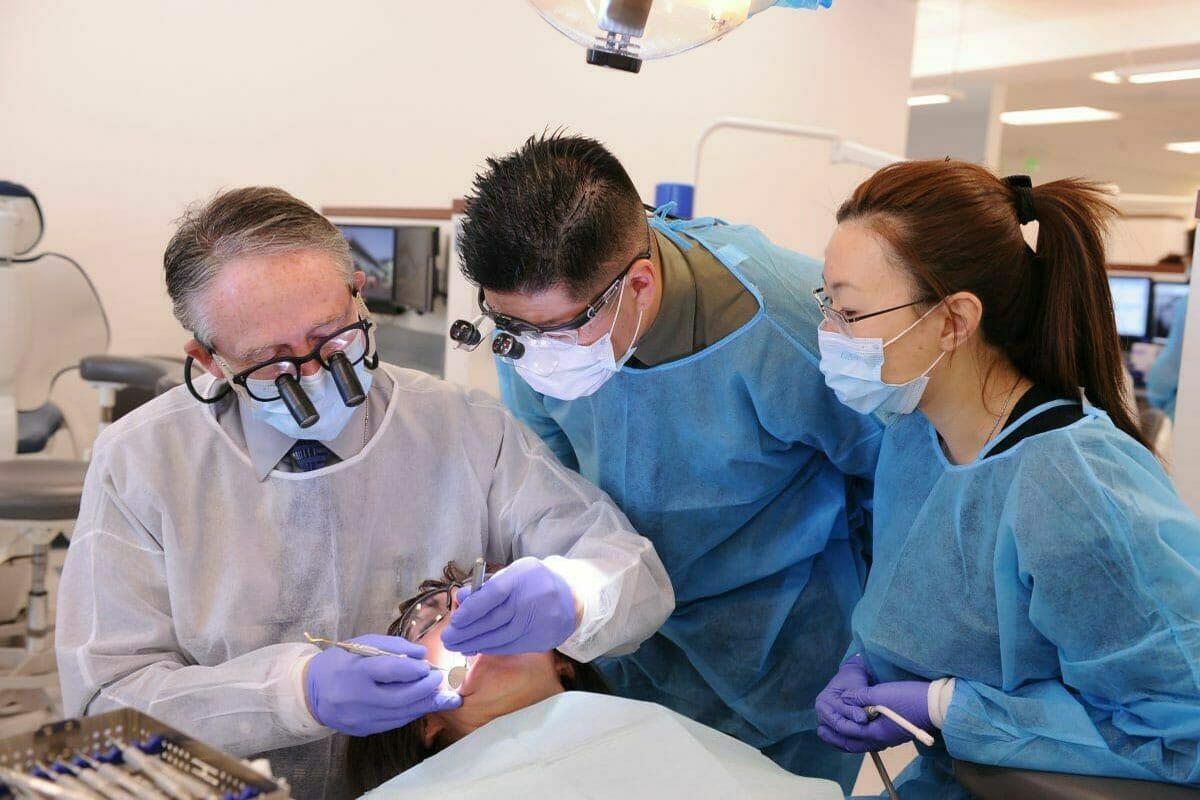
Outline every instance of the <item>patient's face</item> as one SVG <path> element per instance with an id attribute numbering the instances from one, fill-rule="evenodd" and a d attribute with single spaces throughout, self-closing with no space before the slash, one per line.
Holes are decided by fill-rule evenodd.
<path id="1" fill-rule="evenodd" d="M 427 740 L 431 740 L 439 733 L 451 741 L 455 741 L 496 718 L 534 704 L 563 691 L 560 671 L 572 669 L 568 663 L 558 661 L 552 651 L 517 655 L 499 655 L 481 654 L 471 659 L 471 667 L 458 691 L 463 700 L 462 706 L 452 711 L 429 714 L 424 719 Z M 463 663 L 463 655 L 443 648 L 441 634 L 449 622 L 451 614 L 447 613 L 415 641 L 427 648 L 427 660 L 434 666 L 448 669 Z M 457 588 L 451 591 L 451 613 L 457 606 Z"/>

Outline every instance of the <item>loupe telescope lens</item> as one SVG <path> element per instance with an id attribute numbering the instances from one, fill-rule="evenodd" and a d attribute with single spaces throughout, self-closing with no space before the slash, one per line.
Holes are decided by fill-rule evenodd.
<path id="1" fill-rule="evenodd" d="M 521 358 L 525 353 L 525 347 L 521 342 L 509 333 L 500 333 L 493 341 L 492 349 L 494 354 L 503 358 L 507 358 L 515 360 Z"/>
<path id="2" fill-rule="evenodd" d="M 319 420 L 319 414 L 297 380 L 290 374 L 285 373 L 276 378 L 274 382 L 282 400 L 297 423 L 302 428 L 309 428 Z"/>

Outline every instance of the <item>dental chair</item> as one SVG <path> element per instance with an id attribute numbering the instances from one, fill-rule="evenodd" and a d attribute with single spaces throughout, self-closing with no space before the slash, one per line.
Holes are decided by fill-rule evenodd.
<path id="1" fill-rule="evenodd" d="M 1042 800 L 1152 800 L 1197 800 L 1200 796 L 1200 790 L 1186 786 L 1148 781 L 1046 772 L 985 765 L 954 760 L 955 779 L 979 800 L 1008 800 L 1012 798 L 1038 798 Z"/>
<path id="2" fill-rule="evenodd" d="M 102 355 L 109 345 L 109 326 L 97 293 L 81 267 L 68 257 L 52 253 L 28 256 L 42 236 L 42 215 L 34 195 L 21 185 L 0 181 L 0 569 L 2 573 L 0 605 L 0 721 L 35 726 L 58 711 L 59 701 L 47 583 L 51 542 L 70 535 L 77 517 L 90 447 L 81 446 L 80 436 L 49 397 L 56 378 L 75 369 L 100 392 L 100 428 L 119 414 L 121 406 L 153 396 L 160 381 L 181 370 L 181 363 L 157 359 L 123 358 Z M 46 458 L 50 443 L 61 430 L 71 434 L 73 458 Z M 19 569 L 27 560 L 29 571 Z M 28 587 L 23 603 L 20 594 Z"/>

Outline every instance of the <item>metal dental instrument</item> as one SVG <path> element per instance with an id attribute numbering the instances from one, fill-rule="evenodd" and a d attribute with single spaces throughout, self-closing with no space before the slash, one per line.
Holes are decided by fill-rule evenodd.
<path id="1" fill-rule="evenodd" d="M 864 707 L 869 719 L 873 720 L 882 715 L 912 735 L 918 740 L 927 746 L 933 746 L 935 742 L 931 735 L 888 707 L 880 705 L 873 705 Z M 891 800 L 901 800 L 877 751 L 870 751 L 871 758 Z"/>
<path id="2" fill-rule="evenodd" d="M 484 558 L 480 557 L 475 560 L 471 575 L 471 587 L 472 593 L 476 592 L 481 588 L 485 578 L 486 564 Z"/>
<path id="3" fill-rule="evenodd" d="M 120 786 L 135 797 L 144 798 L 150 797 L 154 800 L 165 800 L 165 796 L 149 785 L 145 784 L 119 768 L 107 763 L 96 760 L 84 754 L 78 754 L 77 758 L 94 770 L 97 774 L 115 784 Z"/>
<path id="4" fill-rule="evenodd" d="M 90 769 L 69 765 L 61 761 L 57 761 L 51 766 L 61 775 L 69 775 L 102 797 L 108 800 L 132 800 L 133 796 L 123 789 Z M 43 767 L 46 771 L 50 769 Z"/>
<path id="5" fill-rule="evenodd" d="M 409 658 L 407 654 L 397 653 L 372 646 L 351 642 L 342 642 L 319 637 L 313 637 L 306 631 L 304 635 L 308 642 L 319 645 L 334 646 L 354 654 L 367 657 L 382 656 L 389 656 L 399 658 Z M 428 662 L 433 667 L 447 673 L 446 684 L 452 689 L 457 689 L 465 679 L 467 667 L 460 665 L 447 669 L 439 665 Z"/>
<path id="6" fill-rule="evenodd" d="M 459 689 L 465 680 L 470 664 L 469 659 L 464 659 L 467 663 L 455 666 L 447 671 L 446 683 L 452 691 Z M 480 557 L 475 560 L 471 575 L 471 592 L 475 593 L 482 587 L 486 574 L 486 563 L 484 558 Z"/>
<path id="7" fill-rule="evenodd" d="M 213 787 L 207 785 L 192 775 L 164 759 L 155 759 L 156 765 L 162 772 L 180 785 L 197 800 L 216 800 L 217 795 Z"/>
<path id="8" fill-rule="evenodd" d="M 891 800 L 900 800 L 899 796 L 882 761 L 878 751 L 870 751 L 870 756 Z"/>
<path id="9" fill-rule="evenodd" d="M 0 785 L 6 785 L 37 798 L 60 798 L 64 800 L 92 800 L 94 794 L 89 792 L 85 794 L 48 780 L 25 775 L 5 767 L 0 767 Z"/>
<path id="10" fill-rule="evenodd" d="M 146 755 L 136 748 L 117 740 L 116 745 L 120 751 L 126 763 L 131 769 L 140 772 L 153 782 L 162 791 L 175 800 L 193 800 L 192 795 L 181 785 L 161 769 L 158 761 Z"/>
<path id="11" fill-rule="evenodd" d="M 41 762 L 35 762 L 35 766 L 45 775 L 43 779 L 51 780 L 55 783 L 80 795 L 95 800 L 104 800 L 103 795 L 98 794 L 82 782 L 76 779 L 74 775 L 64 771 L 59 771 Z"/>
<path id="12" fill-rule="evenodd" d="M 409 658 L 406 654 L 398 653 L 359 643 L 336 641 L 318 637 L 313 637 L 305 630 L 304 635 L 308 643 L 337 647 L 353 654 L 370 657 L 379 656 L 390 656 L 400 658 Z"/>

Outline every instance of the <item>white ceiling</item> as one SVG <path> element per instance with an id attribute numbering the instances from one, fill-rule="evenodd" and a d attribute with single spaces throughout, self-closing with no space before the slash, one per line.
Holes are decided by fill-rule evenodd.
<path id="1" fill-rule="evenodd" d="M 1094 61 L 1076 63 L 1060 62 L 1040 76 L 1016 74 L 1000 78 L 1006 85 L 1005 108 L 1013 110 L 1074 105 L 1085 105 L 1122 113 L 1122 119 L 1105 122 L 1027 127 L 1004 126 L 1002 134 L 1002 162 L 1009 165 L 1033 158 L 1054 177 L 1081 173 L 1117 182 L 1125 192 L 1157 194 L 1192 194 L 1200 184 L 1200 157 L 1166 151 L 1167 142 L 1200 140 L 1200 80 L 1144 85 L 1109 85 L 1089 79 Z M 1167 63 L 1175 59 L 1200 61 L 1200 44 L 1190 52 L 1172 51 L 1160 61 L 1140 63 Z M 1105 69 L 1123 66 L 1122 59 L 1111 59 Z"/>
<path id="2" fill-rule="evenodd" d="M 979 29 L 998 26 L 1007 27 L 1016 23 L 1067 19 L 1109 11 L 1129 10 L 1131 0 L 919 0 L 916 23 L 916 38 L 920 40 L 925 38 L 956 35 L 963 29 Z"/>
<path id="3" fill-rule="evenodd" d="M 1084 105 L 1120 112 L 1123 119 L 1104 122 L 1025 127 L 1003 126 L 1001 140 L 1001 170 L 1021 173 L 1028 159 L 1036 160 L 1035 182 L 1077 174 L 1119 184 L 1123 193 L 1193 195 L 1200 186 L 1200 157 L 1165 151 L 1167 142 L 1200 140 L 1200 80 L 1144 85 L 1108 85 L 1090 79 L 1090 73 L 1129 66 L 1200 60 L 1200 25 L 1183 37 L 1192 43 L 1167 47 L 1140 47 L 1136 5 L 1126 0 L 918 0 L 917 47 L 923 38 L 939 38 L 944 47 L 947 35 L 971 44 L 980 31 L 1056 25 L 1073 33 L 1077 40 L 1085 41 L 1094 33 L 1098 42 L 1106 32 L 1097 22 L 1120 10 L 1130 17 L 1124 46 L 1088 56 L 1056 60 L 1054 51 L 1042 53 L 1043 57 L 997 68 L 913 79 L 914 90 L 1003 86 L 1005 110 Z M 1154 0 L 1168 5 L 1173 0 Z"/>

